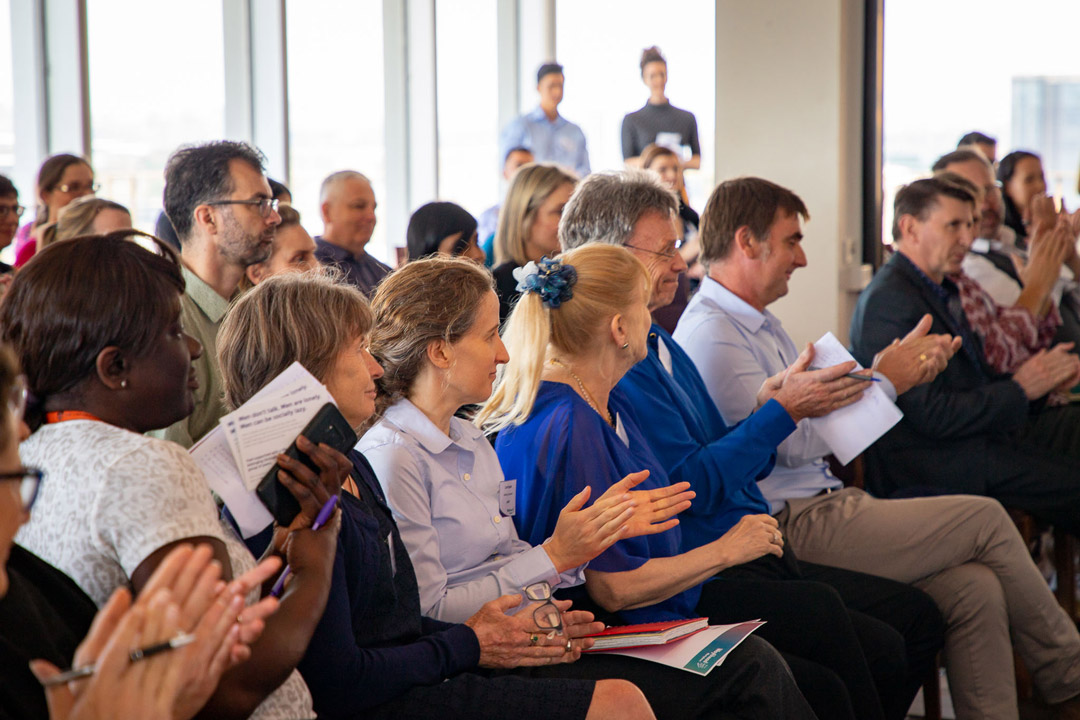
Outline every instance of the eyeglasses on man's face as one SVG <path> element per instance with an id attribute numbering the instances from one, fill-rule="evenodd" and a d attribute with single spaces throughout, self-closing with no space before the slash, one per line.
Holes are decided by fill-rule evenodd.
<path id="1" fill-rule="evenodd" d="M 549 637 L 563 634 L 563 620 L 560 612 L 552 601 L 552 591 L 550 585 L 545 580 L 525 587 L 524 594 L 531 601 L 544 603 L 534 610 L 533 615 L 534 621 L 540 629 L 549 633 Z"/>
<path id="2" fill-rule="evenodd" d="M 671 240 L 659 251 L 652 250 L 635 245 L 626 244 L 624 247 L 644 252 L 664 258 L 669 260 L 674 258 L 678 252 L 677 245 L 675 240 Z"/>
<path id="3" fill-rule="evenodd" d="M 44 477 L 44 472 L 36 467 L 24 467 L 17 471 L 6 473 L 0 473 L 0 482 L 18 482 L 21 507 L 22 512 L 29 512 L 37 499 L 41 481 Z"/>
<path id="4" fill-rule="evenodd" d="M 259 213 L 262 218 L 268 218 L 272 212 L 277 212 L 279 205 L 279 200 L 272 198 L 256 198 L 248 200 L 218 200 L 205 203 L 210 206 L 233 205 L 247 205 L 257 207 Z"/>
<path id="5" fill-rule="evenodd" d="M 94 182 L 87 184 L 77 183 L 67 183 L 56 186 L 54 190 L 64 193 L 78 194 L 83 193 L 93 194 L 99 191 L 102 186 L 98 183 Z"/>
<path id="6" fill-rule="evenodd" d="M 17 218 L 21 217 L 25 211 L 25 207 L 16 203 L 14 204 L 0 203 L 0 219 L 6 218 L 8 215 L 12 214 Z"/>

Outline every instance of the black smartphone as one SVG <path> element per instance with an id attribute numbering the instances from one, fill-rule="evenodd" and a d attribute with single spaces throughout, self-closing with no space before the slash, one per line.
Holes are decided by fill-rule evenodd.
<path id="1" fill-rule="evenodd" d="M 327 402 L 316 414 L 300 433 L 315 445 L 325 444 L 345 454 L 354 447 L 358 441 L 357 435 L 335 405 Z M 275 463 L 259 484 L 255 493 L 273 516 L 278 525 L 288 526 L 300 511 L 299 503 L 287 488 L 279 481 L 277 476 L 282 467 Z M 294 441 L 286 451 L 286 455 L 299 461 L 318 474 L 319 468 L 307 455 L 299 451 Z"/>

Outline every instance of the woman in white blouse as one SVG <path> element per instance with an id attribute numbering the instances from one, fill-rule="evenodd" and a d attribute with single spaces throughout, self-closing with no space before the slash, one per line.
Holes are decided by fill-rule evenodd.
<path id="1" fill-rule="evenodd" d="M 686 483 L 646 492 L 628 490 L 645 476 L 631 474 L 586 509 L 587 496 L 577 495 L 563 510 L 552 537 L 535 549 L 518 537 L 514 524 L 514 479 L 504 478 L 496 454 L 480 430 L 454 414 L 464 407 L 488 399 L 498 366 L 509 359 L 499 335 L 498 301 L 488 271 L 461 259 L 435 257 L 411 263 L 385 278 L 372 299 L 377 324 L 371 335 L 371 350 L 385 370 L 379 381 L 378 422 L 365 433 L 358 445 L 379 477 L 416 571 L 423 613 L 445 620 L 460 620 L 475 612 L 484 602 L 544 580 L 554 587 L 581 584 L 583 565 L 620 538 L 664 531 L 677 523 L 673 516 L 690 505 Z M 701 678 L 662 666 L 613 655 L 586 655 L 577 663 L 541 670 L 547 675 L 622 677 L 632 680 L 645 694 L 659 718 L 711 716 L 722 710 L 744 717 L 800 717 L 810 713 L 775 651 L 765 642 L 751 637 L 724 663 L 725 672 Z M 589 517 L 592 508 L 620 506 L 626 493 L 634 499 L 633 515 L 619 514 L 617 532 Z"/>

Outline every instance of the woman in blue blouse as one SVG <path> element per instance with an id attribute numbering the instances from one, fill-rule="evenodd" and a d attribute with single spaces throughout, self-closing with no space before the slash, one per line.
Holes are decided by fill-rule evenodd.
<path id="1" fill-rule="evenodd" d="M 477 418 L 486 428 L 500 432 L 495 446 L 505 475 L 517 479 L 517 527 L 525 541 L 536 542 L 547 536 L 560 503 L 587 485 L 597 494 L 629 472 L 646 469 L 651 472 L 642 489 L 667 484 L 667 477 L 632 418 L 626 399 L 615 386 L 624 373 L 647 355 L 649 276 L 643 265 L 622 247 L 587 245 L 564 254 L 549 267 L 533 268 L 522 284 L 527 287 L 504 333 L 511 358 L 492 396 Z M 721 624 L 760 617 L 768 622 L 757 632 L 784 653 L 803 691 L 820 717 L 882 718 L 882 706 L 875 688 L 880 679 L 870 669 L 853 622 L 834 590 L 818 583 L 792 579 L 780 585 L 740 579 L 711 580 L 719 572 L 768 554 L 783 556 L 783 539 L 770 515 L 750 515 L 721 537 L 687 552 L 680 552 L 680 527 L 655 535 L 621 540 L 590 563 L 585 572 L 587 594 L 603 609 L 631 623 L 704 615 Z M 903 647 L 884 649 L 901 660 Z"/>
<path id="2" fill-rule="evenodd" d="M 513 617 L 505 613 L 520 603 L 520 596 L 495 597 L 458 625 L 423 617 L 413 568 L 371 466 L 357 451 L 351 451 L 352 477 L 341 497 L 341 520 L 329 599 L 299 668 L 309 685 L 319 718 L 480 718 L 523 717 L 648 720 L 654 717 L 642 693 L 627 681 L 599 679 L 529 679 L 514 667 L 571 663 L 590 642 L 579 638 L 602 628 L 587 611 L 563 612 L 566 636 L 549 638 L 538 631 L 528 610 Z M 318 273 L 277 275 L 257 285 L 231 308 L 219 331 L 218 348 L 227 404 L 236 408 L 296 360 L 324 383 L 346 419 L 355 426 L 363 425 L 375 410 L 375 381 L 383 372 L 366 349 L 373 316 L 361 292 Z"/>
<path id="3" fill-rule="evenodd" d="M 519 539 L 512 522 L 516 510 L 500 498 L 513 499 L 513 483 L 504 478 L 495 453 L 479 429 L 454 414 L 462 407 L 488 399 L 497 368 L 508 359 L 499 335 L 498 302 L 488 272 L 461 261 L 433 257 L 402 268 L 383 282 L 372 300 L 377 322 L 372 334 L 372 351 L 385 370 L 379 381 L 381 416 L 358 445 L 377 471 L 416 569 L 423 612 L 445 620 L 460 620 L 491 599 L 541 581 L 564 587 L 582 583 L 582 564 L 597 555 L 617 537 L 606 537 L 599 544 L 571 528 L 586 525 L 573 519 L 609 502 L 646 473 L 634 473 L 612 484 L 593 506 L 579 511 L 585 497 L 579 492 L 557 514 L 551 535 L 534 546 Z M 639 685 L 660 718 L 698 718 L 731 712 L 739 717 L 807 717 L 811 712 L 774 650 L 766 642 L 752 636 L 727 659 L 722 669 L 705 678 L 662 666 L 621 656 L 588 655 L 573 664 L 543 670 L 539 674 L 569 677 L 624 677 Z M 668 517 L 686 506 L 682 485 L 632 493 L 640 504 L 618 538 L 660 533 L 676 525 Z"/>

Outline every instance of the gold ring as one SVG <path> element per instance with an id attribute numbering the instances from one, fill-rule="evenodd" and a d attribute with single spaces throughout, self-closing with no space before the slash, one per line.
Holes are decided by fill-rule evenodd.
<path id="1" fill-rule="evenodd" d="M 926 354 L 924 353 L 919 355 L 919 360 L 920 362 L 925 363 L 926 362 L 928 358 Z"/>
<path id="2" fill-rule="evenodd" d="M 529 639 L 530 645 L 534 645 L 535 646 L 538 642 L 540 637 L 536 634 L 531 634 Z"/>
<path id="3" fill-rule="evenodd" d="M 570 638 L 566 640 L 565 652 L 569 653 L 572 652 L 572 647 Z"/>

